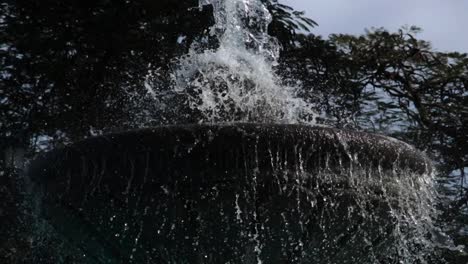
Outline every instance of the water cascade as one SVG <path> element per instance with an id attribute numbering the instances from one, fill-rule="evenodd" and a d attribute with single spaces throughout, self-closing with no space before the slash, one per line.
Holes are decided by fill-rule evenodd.
<path id="1" fill-rule="evenodd" d="M 315 116 L 307 102 L 297 97 L 295 87 L 283 87 L 272 69 L 278 55 L 278 46 L 265 32 L 271 18 L 265 7 L 257 0 L 216 1 L 201 2 L 213 5 L 216 23 L 211 32 L 219 39 L 219 48 L 200 52 L 196 47 L 181 59 L 174 75 L 175 84 L 174 91 L 186 96 L 186 105 L 200 113 L 199 124 L 163 126 L 94 137 L 45 154 L 32 163 L 29 170 L 41 217 L 87 257 L 88 263 L 367 263 L 425 263 L 425 255 L 431 248 L 431 220 L 434 213 L 431 163 L 424 155 L 405 143 L 385 136 L 320 127 L 311 125 Z M 149 87 L 156 97 L 159 92 L 157 88 Z"/>
<path id="2" fill-rule="evenodd" d="M 259 1 L 236 0 L 232 1 L 214 1 L 202 0 L 199 5 L 212 4 L 215 24 L 211 29 L 211 33 L 219 42 L 219 47 L 213 50 L 200 48 L 201 44 L 196 42 L 187 54 L 179 59 L 174 75 L 174 83 L 173 92 L 184 98 L 185 102 L 181 105 L 170 105 L 169 108 L 189 106 L 198 116 L 197 122 L 250 122 L 273 123 L 312 123 L 316 116 L 310 104 L 297 96 L 297 87 L 283 86 L 273 70 L 279 56 L 279 45 L 276 40 L 267 34 L 267 28 L 272 19 L 265 6 Z M 164 102 L 166 92 L 147 84 L 147 88 L 160 101 Z"/>

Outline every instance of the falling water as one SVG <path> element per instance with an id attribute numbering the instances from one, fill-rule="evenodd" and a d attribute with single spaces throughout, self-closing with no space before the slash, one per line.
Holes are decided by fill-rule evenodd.
<path id="1" fill-rule="evenodd" d="M 201 49 L 203 43 L 195 43 L 188 53 L 179 59 L 174 70 L 172 92 L 183 99 L 181 105 L 170 105 L 169 108 L 188 107 L 200 123 L 231 123 L 164 127 L 94 138 L 66 151 L 66 155 L 58 151 L 47 158 L 49 170 L 39 168 L 36 177 L 38 182 L 44 182 L 44 208 L 58 230 L 79 242 L 79 246 L 102 263 L 114 263 L 109 259 L 125 260 L 130 263 L 424 263 L 433 246 L 431 239 L 435 234 L 432 226 L 434 194 L 432 168 L 426 157 L 404 143 L 387 137 L 308 126 L 314 123 L 315 115 L 310 104 L 297 96 L 298 87 L 283 86 L 274 71 L 279 54 L 279 44 L 266 31 L 272 17 L 260 0 L 201 0 L 200 5 L 212 4 L 214 12 L 215 23 L 210 32 L 219 42 L 217 49 Z M 167 93 L 147 80 L 146 87 L 155 99 L 163 101 Z M 244 124 L 240 122 L 253 122 L 257 124 Z"/>
<path id="2" fill-rule="evenodd" d="M 186 105 L 192 111 L 199 115 L 197 122 L 251 122 L 274 123 L 314 123 L 315 115 L 310 104 L 297 96 L 298 88 L 282 85 L 274 70 L 277 63 L 280 48 L 276 40 L 267 34 L 267 28 L 272 19 L 267 9 L 261 1 L 243 0 L 201 0 L 200 6 L 212 4 L 215 23 L 209 33 L 219 41 L 219 46 L 215 49 L 200 49 L 201 43 L 195 43 L 187 54 L 178 61 L 173 77 L 174 81 L 173 92 L 184 98 L 182 105 Z M 146 86 L 157 99 L 164 95 L 158 89 L 147 82 Z"/>
<path id="3" fill-rule="evenodd" d="M 300 125 L 238 124 L 170 126 L 93 138 L 67 149 L 54 151 L 35 171 L 36 178 L 44 182 L 43 196 L 44 212 L 58 231 L 64 234 L 89 256 L 100 260 L 92 263 L 245 263 L 249 264 L 272 263 L 363 263 L 367 264 L 388 263 L 432 263 L 426 259 L 433 248 L 431 237 L 437 235 L 432 228 L 433 206 L 432 170 L 429 160 L 410 146 L 387 137 Z"/>

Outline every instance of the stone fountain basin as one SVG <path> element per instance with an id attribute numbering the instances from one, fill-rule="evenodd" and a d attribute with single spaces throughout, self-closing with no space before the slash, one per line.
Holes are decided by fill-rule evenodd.
<path id="1" fill-rule="evenodd" d="M 400 181 L 410 181 L 416 193 L 422 178 L 430 172 L 431 166 L 428 158 L 407 144 L 385 136 L 313 126 L 293 125 L 247 124 L 184 125 L 164 126 L 94 137 L 45 154 L 31 164 L 29 174 L 34 184 L 41 214 L 57 231 L 85 253 L 93 263 L 256 263 L 261 260 L 265 263 L 332 263 L 342 260 L 357 261 L 369 254 L 368 244 L 372 242 L 384 252 L 393 242 L 392 232 L 396 224 L 393 213 L 399 209 L 402 192 L 399 188 Z"/>

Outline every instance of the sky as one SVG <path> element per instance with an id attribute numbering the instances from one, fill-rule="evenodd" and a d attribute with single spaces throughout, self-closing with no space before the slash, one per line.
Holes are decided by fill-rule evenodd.
<path id="1" fill-rule="evenodd" d="M 326 37 L 330 34 L 335 33 L 364 34 L 364 28 L 383 27 L 391 31 L 395 31 L 405 25 L 414 25 L 422 28 L 423 32 L 419 34 L 419 38 L 430 41 L 434 49 L 438 51 L 451 51 L 468 52 L 468 0 L 280 0 L 280 2 L 290 6 L 299 11 L 306 11 L 306 16 L 312 18 L 320 25 L 313 29 L 312 33 Z"/>

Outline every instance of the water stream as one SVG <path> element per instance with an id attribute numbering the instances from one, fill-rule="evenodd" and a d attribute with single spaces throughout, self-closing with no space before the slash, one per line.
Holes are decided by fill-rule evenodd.
<path id="1" fill-rule="evenodd" d="M 212 0 L 200 0 L 200 6 L 212 4 L 215 23 L 209 33 L 219 41 L 219 46 L 214 49 L 203 49 L 203 43 L 195 43 L 187 54 L 181 57 L 176 66 L 173 76 L 174 84 L 171 91 L 184 99 L 181 104 L 169 106 L 173 108 L 186 106 L 193 111 L 193 116 L 198 116 L 196 122 L 212 123 L 223 122 L 297 123 L 314 123 L 316 115 L 312 109 L 312 105 L 297 96 L 298 87 L 284 86 L 274 70 L 279 56 L 280 46 L 276 40 L 267 34 L 267 29 L 272 18 L 267 9 L 261 1 L 245 0 L 232 0 L 228 1 Z M 158 101 L 163 101 L 166 93 L 153 86 L 147 84 L 146 86 Z"/>

